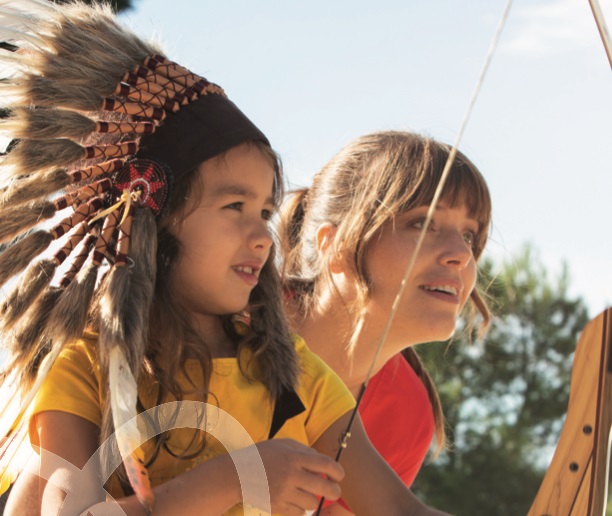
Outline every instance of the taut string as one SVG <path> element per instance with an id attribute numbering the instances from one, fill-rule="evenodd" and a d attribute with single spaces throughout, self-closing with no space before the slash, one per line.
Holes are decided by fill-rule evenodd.
<path id="1" fill-rule="evenodd" d="M 476 84 L 464 115 L 457 135 L 445 164 L 442 174 L 426 216 L 425 222 L 419 234 L 418 240 L 400 284 L 398 292 L 395 298 L 389 315 L 366 376 L 356 400 L 356 405 L 352 413 L 347 426 L 339 440 L 339 447 L 335 461 L 339 461 L 342 451 L 347 447 L 351 429 L 366 389 L 383 346 L 386 340 L 395 316 L 407 282 L 422 246 L 424 239 L 454 160 L 461 140 L 472 113 L 476 101 L 489 68 L 490 63 L 497 47 L 500 37 L 507 20 L 513 0 L 507 0 L 495 33 L 487 53 Z M 323 506 L 324 498 L 322 498 L 315 514 L 318 516 Z"/>

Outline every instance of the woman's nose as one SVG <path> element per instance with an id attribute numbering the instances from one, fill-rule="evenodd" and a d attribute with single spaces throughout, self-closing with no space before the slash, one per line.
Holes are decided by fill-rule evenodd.
<path id="1" fill-rule="evenodd" d="M 444 239 L 443 249 L 441 251 L 440 256 L 440 260 L 444 265 L 458 267 L 456 268 L 462 269 L 469 263 L 473 256 L 472 245 L 467 241 L 462 233 L 457 231 L 450 231 Z"/>

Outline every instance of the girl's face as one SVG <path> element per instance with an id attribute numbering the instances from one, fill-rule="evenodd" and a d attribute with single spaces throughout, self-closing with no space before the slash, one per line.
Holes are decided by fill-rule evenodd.
<path id="1" fill-rule="evenodd" d="M 438 205 L 407 283 L 393 325 L 394 331 L 409 344 L 447 339 L 452 335 L 459 314 L 476 284 L 476 264 L 473 254 L 472 244 L 479 229 L 478 222 L 469 216 L 467 208 L 463 205 L 451 207 L 441 201 Z M 371 322 L 382 324 L 387 320 L 392 304 L 413 253 L 429 207 L 421 206 L 402 213 L 385 223 L 381 229 L 378 237 L 373 239 L 366 254 L 366 264 L 371 283 L 371 293 L 367 307 Z"/>
<path id="2" fill-rule="evenodd" d="M 268 226 L 269 220 L 274 208 L 273 192 L 274 170 L 268 158 L 254 145 L 244 144 L 233 148 L 223 155 L 204 162 L 199 168 L 202 196 L 190 204 L 185 218 L 174 226 L 172 232 L 182 244 L 173 279 L 184 306 L 193 316 L 204 317 L 235 313 L 245 308 L 252 290 L 257 284 L 259 275 L 269 255 L 272 239 Z"/>

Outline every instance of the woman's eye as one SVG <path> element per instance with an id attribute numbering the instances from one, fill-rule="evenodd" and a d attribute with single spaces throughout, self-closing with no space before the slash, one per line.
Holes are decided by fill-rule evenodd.
<path id="1" fill-rule="evenodd" d="M 423 219 L 418 219 L 411 221 L 410 226 L 411 227 L 415 229 L 422 230 L 425 224 L 425 218 L 421 218 Z"/>

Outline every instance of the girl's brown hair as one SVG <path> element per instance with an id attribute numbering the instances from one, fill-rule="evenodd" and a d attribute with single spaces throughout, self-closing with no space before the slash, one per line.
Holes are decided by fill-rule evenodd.
<path id="1" fill-rule="evenodd" d="M 345 147 L 316 174 L 310 188 L 296 191 L 283 207 L 279 224 L 285 288 L 291 292 L 299 314 L 307 314 L 315 307 L 323 288 L 334 286 L 326 262 L 331 256 L 346 256 L 354 278 L 357 294 L 353 313 L 362 314 L 369 298 L 370 286 L 365 253 L 384 223 L 398 214 L 413 208 L 431 203 L 451 148 L 430 138 L 407 132 L 389 131 L 375 133 L 360 137 Z M 491 200 L 484 178 L 468 158 L 459 152 L 454 161 L 441 196 L 451 207 L 466 204 L 470 216 L 479 222 L 479 230 L 472 248 L 476 259 L 480 258 L 486 242 L 491 221 Z M 407 348 L 403 354 L 427 388 L 434 412 L 437 454 L 445 445 L 444 419 L 436 388 L 413 348 Z M 481 328 L 486 328 L 490 321 L 490 312 L 477 287 L 470 295 L 470 322 L 477 310 L 482 317 Z M 336 230 L 332 244 L 326 253 L 319 253 L 316 244 L 316 232 L 323 223 L 332 223 Z M 359 327 L 362 316 L 355 317 L 354 328 Z"/>
<path id="2" fill-rule="evenodd" d="M 212 372 L 212 358 L 204 337 L 199 336 L 192 326 L 181 304 L 181 293 L 176 291 L 173 282 L 173 269 L 181 253 L 181 242 L 172 234 L 172 226 L 185 218 L 197 205 L 202 192 L 201 179 L 197 167 L 175 183 L 167 209 L 157 222 L 156 238 L 139 238 L 148 249 L 136 255 L 135 262 L 141 253 L 148 257 L 145 261 L 151 262 L 146 268 L 154 272 L 153 294 L 149 312 L 134 332 L 147 336 L 141 374 L 151 375 L 157 387 L 156 406 L 168 401 L 183 400 L 186 394 L 195 395 L 205 403 L 214 393 L 207 392 Z M 236 356 L 240 357 L 242 348 L 250 348 L 252 359 L 257 361 L 261 380 L 266 386 L 273 400 L 284 390 L 295 388 L 298 371 L 297 359 L 291 342 L 284 312 L 279 275 L 274 262 L 274 248 L 260 274 L 258 283 L 251 293 L 249 300 L 250 324 L 247 332 L 239 331 L 233 321 L 233 314 L 220 316 L 224 329 L 236 346 Z M 276 205 L 280 203 L 284 189 L 281 161 L 275 153 L 265 142 L 253 141 L 246 144 L 257 147 L 270 162 L 274 169 L 273 197 Z M 109 278 L 104 278 L 90 318 L 90 327 L 97 332 L 100 319 L 108 308 L 118 302 L 107 282 Z M 161 449 L 174 454 L 167 446 L 170 431 L 155 436 L 155 449 L 152 456 L 147 458 L 147 467 L 156 459 Z M 185 366 L 187 358 L 196 359 L 201 370 L 203 382 L 198 386 L 189 376 Z M 192 443 L 201 442 L 200 446 L 178 457 L 187 460 L 200 454 L 205 446 L 205 440 L 199 440 L 196 430 Z M 105 414 L 100 438 L 103 443 L 113 431 L 110 413 Z M 120 469 L 119 475 L 124 491 L 129 492 L 129 484 Z M 176 379 L 182 375 L 191 385 L 186 388 Z M 246 365 L 239 361 L 242 373 L 248 377 Z M 157 422 L 150 420 L 153 430 L 158 427 Z M 151 408 L 143 406 L 139 401 L 139 411 Z M 133 270 L 139 270 L 138 263 L 133 263 Z M 217 157 L 224 160 L 224 153 Z"/>

